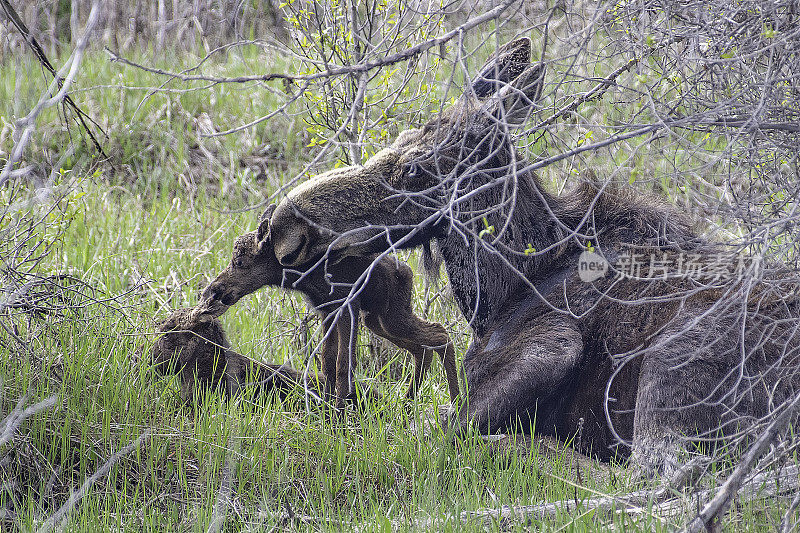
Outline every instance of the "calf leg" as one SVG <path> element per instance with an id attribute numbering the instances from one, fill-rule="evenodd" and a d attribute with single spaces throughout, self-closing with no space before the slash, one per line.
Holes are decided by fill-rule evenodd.
<path id="1" fill-rule="evenodd" d="M 444 349 L 444 353 L 439 352 L 442 359 L 442 363 L 445 370 L 446 377 L 448 384 L 451 400 L 454 404 L 457 402 L 460 395 L 458 375 L 458 368 L 456 362 L 455 351 L 452 343 L 448 339 L 448 343 Z"/>
<path id="2" fill-rule="evenodd" d="M 446 330 L 440 324 L 428 322 L 414 315 L 412 304 L 413 298 L 413 272 L 405 263 L 394 264 L 389 274 L 384 277 L 386 283 L 384 305 L 377 308 L 365 318 L 365 323 L 377 334 L 389 340 L 398 346 L 407 350 L 415 357 L 415 373 L 406 397 L 414 398 L 432 361 L 432 350 L 438 352 L 444 367 L 452 403 L 456 402 L 459 395 L 458 375 L 455 359 L 455 353 Z"/>
<path id="3" fill-rule="evenodd" d="M 323 315 L 323 339 L 320 348 L 319 357 L 324 378 L 323 391 L 325 397 L 329 399 L 334 395 L 337 381 L 336 376 L 338 355 L 340 351 L 340 339 L 338 321 L 336 312 Z"/>
<path id="4" fill-rule="evenodd" d="M 406 305 L 391 305 L 382 315 L 370 314 L 365 317 L 365 324 L 376 334 L 407 350 L 413 355 L 415 362 L 415 372 L 407 393 L 407 398 L 414 398 L 431 363 L 434 350 L 440 355 L 444 367 L 452 402 L 456 402 L 459 395 L 458 377 L 454 349 L 447 333 L 443 326 L 423 320 L 414 315 L 409 301 Z"/>
<path id="5" fill-rule="evenodd" d="M 355 364 L 359 314 L 360 314 L 358 300 L 353 300 L 334 313 L 339 315 L 336 321 L 339 343 L 335 377 L 337 400 L 337 407 L 343 407 L 344 399 L 349 397 L 354 393 L 353 378 L 353 368 Z"/>

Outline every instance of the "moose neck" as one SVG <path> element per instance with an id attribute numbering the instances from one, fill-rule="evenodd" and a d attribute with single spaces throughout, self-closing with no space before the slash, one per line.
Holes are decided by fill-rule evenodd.
<path id="1" fill-rule="evenodd" d="M 550 268 L 564 252 L 564 247 L 558 246 L 544 253 L 538 253 L 563 240 L 565 233 L 561 225 L 554 220 L 560 213 L 560 201 L 542 188 L 533 174 L 518 176 L 513 202 L 509 203 L 509 186 L 499 179 L 497 186 L 488 189 L 470 200 L 470 205 L 462 210 L 463 215 L 452 221 L 449 231 L 437 238 L 456 301 L 478 337 L 483 335 L 495 314 L 507 307 L 509 301 L 522 291 L 528 280 L 535 280 Z M 488 212 L 484 218 L 474 214 Z M 496 209 L 499 205 L 510 205 L 503 209 Z"/>
<path id="2" fill-rule="evenodd" d="M 549 195 L 534 174 L 518 174 L 513 202 L 509 201 L 510 177 L 498 175 L 495 180 L 499 185 L 481 191 L 470 199 L 471 204 L 452 218 L 450 229 L 437 237 L 456 301 L 478 337 L 482 336 L 498 312 L 505 311 L 513 300 L 530 293 L 529 284 L 542 282 L 563 269 L 569 261 L 584 249 L 584 241 L 590 241 L 611 252 L 630 246 L 696 253 L 711 250 L 713 246 L 694 233 L 689 218 L 652 198 L 616 189 L 602 191 L 592 182 L 585 183 L 560 196 Z"/>

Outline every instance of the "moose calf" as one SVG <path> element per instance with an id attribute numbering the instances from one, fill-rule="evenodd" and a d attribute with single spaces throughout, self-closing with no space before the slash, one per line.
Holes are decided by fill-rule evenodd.
<path id="1" fill-rule="evenodd" d="M 301 373 L 285 365 L 255 363 L 230 349 L 225 333 L 219 320 L 207 314 L 198 315 L 191 307 L 174 311 L 158 328 L 162 334 L 156 341 L 152 349 L 152 360 L 160 373 L 179 373 L 181 378 L 181 395 L 184 401 L 192 401 L 196 383 L 198 390 L 220 390 L 229 397 L 236 393 L 245 383 L 258 383 L 260 394 L 266 394 L 273 389 L 283 398 L 294 387 L 303 383 L 313 391 L 316 387 L 313 379 L 306 381 Z"/>
<path id="2" fill-rule="evenodd" d="M 336 263 L 313 265 L 304 273 L 302 268 L 295 270 L 284 269 L 277 260 L 269 235 L 269 221 L 275 206 L 271 204 L 262 217 L 258 229 L 236 238 L 231 264 L 204 290 L 195 312 L 218 317 L 241 298 L 266 285 L 292 288 L 302 293 L 321 316 L 325 332 L 320 352 L 326 394 L 336 393 L 338 405 L 353 392 L 351 374 L 354 361 L 359 315 L 363 313 L 365 325 L 376 334 L 411 352 L 415 360 L 415 373 L 407 393 L 408 398 L 414 397 L 432 360 L 432 351 L 438 352 L 442 360 L 452 402 L 456 401 L 459 394 L 454 348 L 443 325 L 419 319 L 412 311 L 413 272 L 405 263 L 386 257 L 376 260 L 377 256 L 347 257 Z M 352 291 L 353 287 L 363 280 L 363 285 Z"/>

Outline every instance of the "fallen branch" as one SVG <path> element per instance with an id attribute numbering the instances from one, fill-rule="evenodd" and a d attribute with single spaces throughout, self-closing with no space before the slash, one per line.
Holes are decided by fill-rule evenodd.
<path id="1" fill-rule="evenodd" d="M 20 425 L 28 418 L 40 412 L 53 406 L 57 401 L 59 395 L 55 394 L 31 406 L 24 408 L 24 406 L 27 401 L 27 396 L 23 396 L 18 402 L 15 408 L 4 420 L 4 429 L 2 434 L 0 434 L 0 447 L 6 444 L 13 436 Z"/>
<path id="2" fill-rule="evenodd" d="M 793 465 L 782 469 L 777 472 L 771 471 L 761 473 L 752 477 L 739 488 L 734 497 L 741 502 L 764 500 L 773 501 L 777 498 L 793 494 L 800 488 L 800 467 Z M 689 495 L 684 498 L 670 499 L 652 507 L 649 511 L 658 516 L 675 518 L 680 516 L 692 509 L 696 509 L 700 502 L 707 500 L 720 489 L 707 489 Z M 637 514 L 637 509 L 627 509 L 628 514 Z"/>
<path id="3" fill-rule="evenodd" d="M 773 471 L 759 473 L 740 485 L 737 491 L 731 494 L 725 489 L 707 489 L 683 496 L 670 498 L 683 486 L 689 485 L 704 469 L 704 462 L 690 463 L 673 476 L 672 480 L 656 490 L 643 490 L 623 495 L 595 498 L 576 503 L 573 499 L 528 506 L 504 506 L 498 509 L 487 509 L 463 512 L 460 519 L 464 522 L 482 521 L 486 525 L 499 523 L 510 524 L 530 524 L 536 521 L 550 520 L 579 512 L 597 511 L 608 514 L 647 515 L 663 521 L 669 519 L 678 519 L 700 502 L 707 500 L 715 493 L 736 498 L 740 501 L 773 500 L 779 497 L 796 495 L 785 515 L 782 527 L 784 531 L 791 527 L 790 515 L 792 510 L 800 503 L 800 498 L 796 494 L 800 487 L 800 466 L 793 465 L 780 469 L 777 474 Z M 696 517 L 685 530 L 700 531 L 707 527 L 700 522 L 700 529 L 689 529 L 696 527 Z"/>
<path id="4" fill-rule="evenodd" d="M 581 501 L 573 499 L 528 506 L 504 506 L 498 509 L 486 509 L 474 511 L 466 511 L 461 514 L 461 521 L 466 522 L 481 521 L 488 525 L 498 522 L 530 523 L 534 521 L 553 519 L 560 515 L 567 515 L 579 511 L 596 510 L 608 512 L 618 509 L 631 509 L 640 510 L 645 507 L 664 500 L 698 479 L 705 469 L 707 458 L 699 456 L 680 469 L 668 480 L 655 490 L 649 489 L 618 496 L 612 495 Z"/>

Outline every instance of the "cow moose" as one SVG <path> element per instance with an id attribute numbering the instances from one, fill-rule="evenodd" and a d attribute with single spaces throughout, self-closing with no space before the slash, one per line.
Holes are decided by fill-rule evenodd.
<path id="1" fill-rule="evenodd" d="M 605 186 L 592 179 L 560 195 L 551 194 L 515 149 L 511 134 L 535 109 L 544 84 L 545 65 L 530 62 L 530 40 L 522 37 L 497 50 L 457 101 L 423 126 L 400 133 L 395 142 L 362 164 L 321 174 L 290 191 L 271 216 L 271 235 L 277 260 L 290 269 L 327 257 L 331 261 L 414 247 L 433 241 L 440 250 L 456 301 L 473 332 L 473 341 L 463 360 L 468 394 L 456 422 L 462 430 L 471 424 L 484 433 L 533 426 L 535 433 L 576 439 L 582 449 L 603 459 L 629 455 L 644 472 L 674 470 L 689 441 L 732 435 L 782 404 L 798 389 L 799 307 L 796 281 L 789 276 L 769 282 L 715 280 L 687 274 L 677 266 L 689 256 L 709 268 L 723 247 L 699 237 L 685 216 L 654 198 L 619 187 Z M 585 281 L 578 272 L 587 244 L 610 265 L 604 275 Z M 628 272 L 621 267 L 638 257 L 648 258 L 641 272 Z M 672 267 L 657 276 L 651 257 Z"/>
<path id="2" fill-rule="evenodd" d="M 386 257 L 376 260 L 375 255 L 348 257 L 334 264 L 321 264 L 309 269 L 285 269 L 276 259 L 269 232 L 270 217 L 275 207 L 274 203 L 265 211 L 257 230 L 242 235 L 235 240 L 232 261 L 204 290 L 195 313 L 218 317 L 243 297 L 266 285 L 289 288 L 300 291 L 321 316 L 325 331 L 320 353 L 327 395 L 336 393 L 338 405 L 353 394 L 352 377 L 359 315 L 363 314 L 365 325 L 374 333 L 409 351 L 415 359 L 415 372 L 407 392 L 408 399 L 414 397 L 432 361 L 433 350 L 440 354 L 452 402 L 457 401 L 459 394 L 458 378 L 454 348 L 444 327 L 440 324 L 423 320 L 415 315 L 412 308 L 413 290 L 413 272 L 408 265 L 396 259 Z"/>

